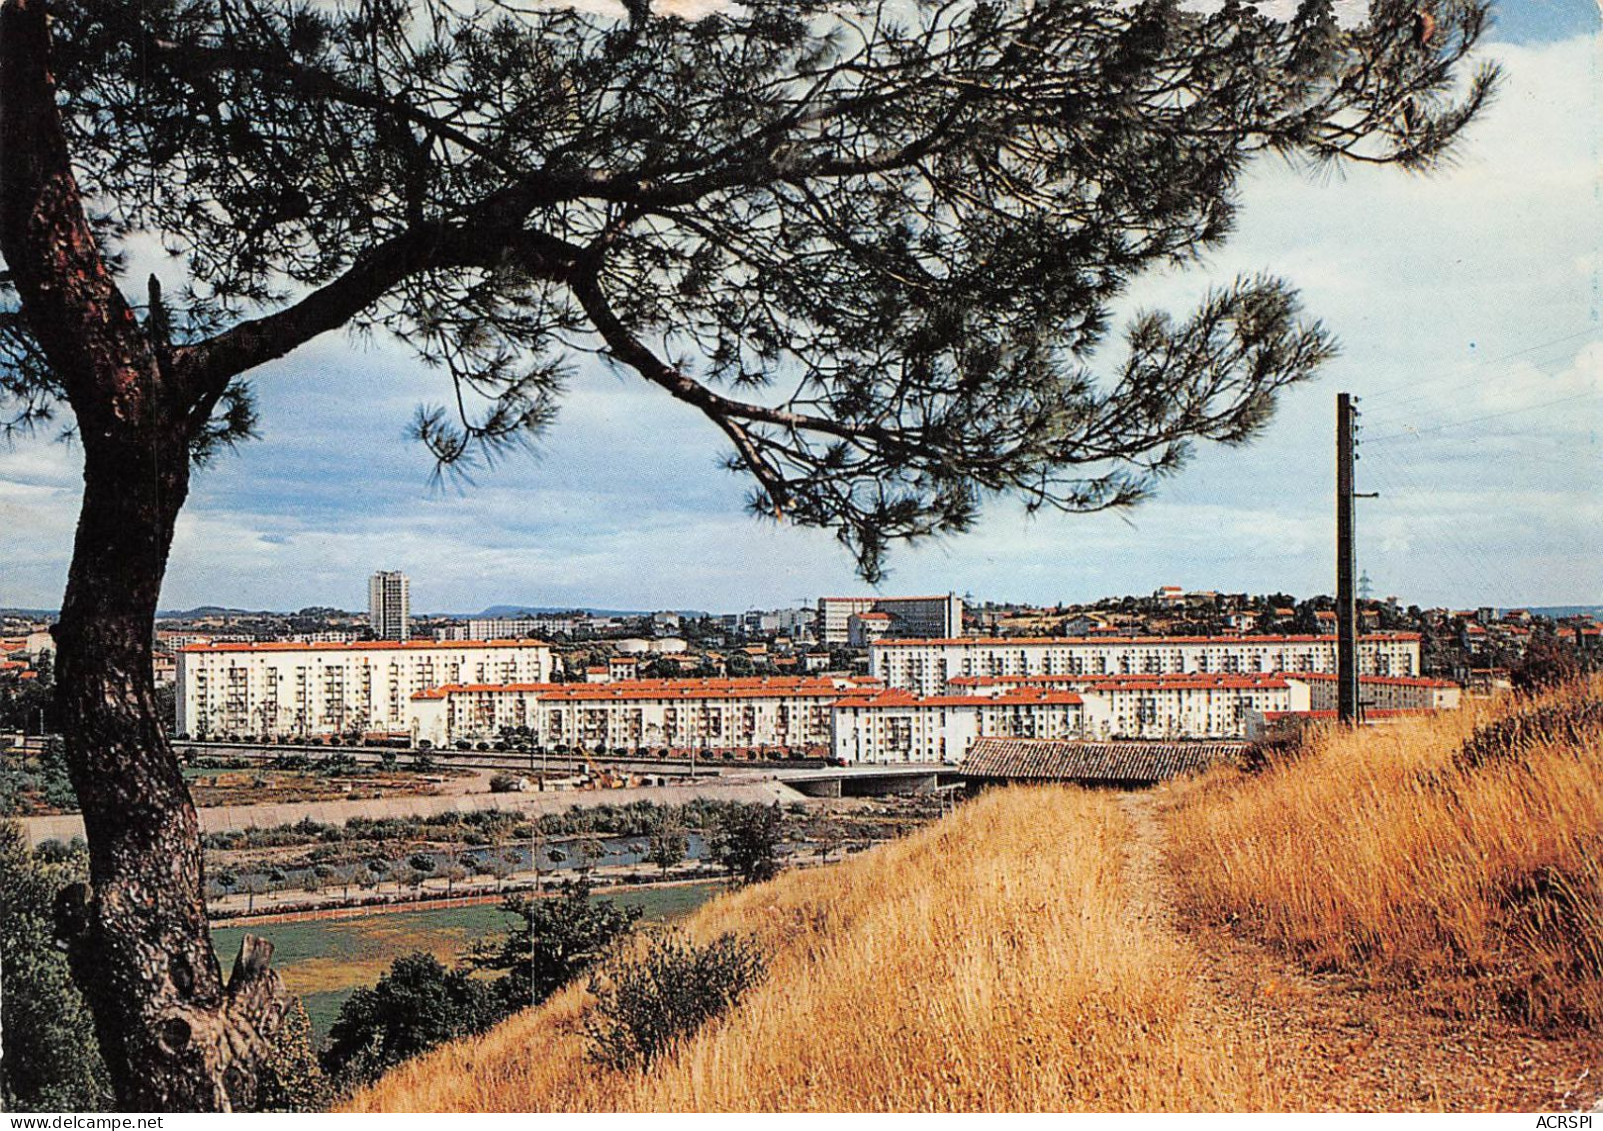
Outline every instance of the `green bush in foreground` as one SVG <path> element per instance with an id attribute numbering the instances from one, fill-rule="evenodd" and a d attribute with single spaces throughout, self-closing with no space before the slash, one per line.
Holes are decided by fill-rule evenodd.
<path id="1" fill-rule="evenodd" d="M 709 1021 L 734 1005 L 746 990 L 760 981 L 765 971 L 765 956 L 754 939 L 727 933 L 701 947 L 674 933 L 655 933 L 642 957 L 616 960 L 591 981 L 590 988 L 597 1000 L 586 1022 L 590 1058 L 597 1063 L 616 1069 L 644 1068 Z"/>
<path id="2" fill-rule="evenodd" d="M 86 1005 L 70 974 L 65 955 L 56 947 L 53 926 L 54 894 L 67 884 L 84 879 L 87 864 L 83 851 L 66 848 L 30 853 L 18 824 L 0 821 L 0 1034 L 0 1111 L 99 1111 L 109 1109 L 113 1099 Z"/>

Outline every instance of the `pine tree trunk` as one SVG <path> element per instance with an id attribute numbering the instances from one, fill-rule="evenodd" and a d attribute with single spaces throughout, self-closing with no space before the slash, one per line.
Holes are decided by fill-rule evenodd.
<path id="1" fill-rule="evenodd" d="M 76 981 L 86 995 L 120 1106 L 128 1110 L 223 1110 L 250 1103 L 267 1045 L 289 1001 L 277 974 L 268 969 L 271 946 L 247 936 L 226 988 L 209 939 L 197 815 L 160 721 L 152 663 L 154 617 L 177 516 L 187 494 L 191 440 L 217 400 L 218 387 L 188 387 L 173 376 L 158 319 L 142 328 L 99 253 L 71 167 L 49 70 L 49 28 L 43 0 L 0 0 L 0 244 L 29 325 L 73 409 L 85 459 L 83 504 L 57 637 L 57 698 L 68 763 L 89 838 L 91 887 L 63 891 L 56 911 Z"/>
<path id="2" fill-rule="evenodd" d="M 71 774 L 88 833 L 92 894 L 66 893 L 60 915 L 76 980 L 89 998 L 101 1046 L 122 1108 L 132 1110 L 220 1111 L 251 1102 L 259 1059 L 289 1000 L 277 975 L 266 967 L 271 947 L 249 939 L 226 989 L 209 937 L 197 816 L 174 754 L 160 724 L 152 668 L 153 622 L 176 516 L 187 492 L 188 456 L 182 428 L 128 429 L 114 440 L 86 433 L 83 503 L 58 636 L 58 702 Z M 148 432 L 142 444 L 125 433 Z"/>

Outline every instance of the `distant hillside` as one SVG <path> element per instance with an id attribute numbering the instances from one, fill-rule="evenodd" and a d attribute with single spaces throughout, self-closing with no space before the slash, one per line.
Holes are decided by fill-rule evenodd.
<path id="1" fill-rule="evenodd" d="M 535 615 L 558 615 L 566 613 L 581 612 L 597 617 L 631 618 L 649 616 L 660 610 L 628 610 L 575 606 L 544 606 L 494 605 L 476 613 L 440 613 L 427 615 L 450 617 L 457 619 L 496 618 L 512 618 Z M 699 618 L 709 615 L 703 610 L 671 610 L 679 616 L 689 618 Z"/>

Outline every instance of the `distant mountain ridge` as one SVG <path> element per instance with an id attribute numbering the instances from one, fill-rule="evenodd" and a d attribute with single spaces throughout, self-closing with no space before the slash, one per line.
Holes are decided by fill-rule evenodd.
<path id="1" fill-rule="evenodd" d="M 580 612 L 599 617 L 643 617 L 662 610 L 639 610 L 609 609 L 574 605 L 556 606 L 535 606 L 502 604 L 491 606 L 477 612 L 413 612 L 414 617 L 441 617 L 461 620 L 546 615 Z M 157 619 L 189 619 L 211 616 L 254 617 L 264 616 L 285 617 L 298 615 L 301 610 L 252 610 L 218 606 L 200 606 L 185 610 L 158 610 Z M 56 610 L 0 609 L 0 613 L 13 613 L 19 615 L 56 616 Z M 708 616 L 704 610 L 672 610 L 678 615 L 689 618 Z M 361 610 L 333 610 L 347 616 L 361 616 Z"/>

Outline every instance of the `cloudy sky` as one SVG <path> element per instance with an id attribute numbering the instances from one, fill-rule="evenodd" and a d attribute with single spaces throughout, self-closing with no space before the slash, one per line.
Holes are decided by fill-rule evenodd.
<path id="1" fill-rule="evenodd" d="M 1377 592 L 1421 604 L 1603 604 L 1603 44 L 1594 0 L 1505 0 L 1490 54 L 1506 69 L 1504 89 L 1448 170 L 1424 178 L 1370 168 L 1317 177 L 1261 165 L 1246 188 L 1237 236 L 1200 270 L 1144 280 L 1128 304 L 1184 311 L 1209 284 L 1265 268 L 1291 280 L 1344 346 L 1320 380 L 1288 394 L 1269 433 L 1249 449 L 1205 452 L 1151 502 L 1125 515 L 1025 517 L 1016 505 L 996 503 L 973 533 L 894 553 L 885 592 L 970 592 L 978 598 L 1048 602 L 1152 590 L 1164 584 L 1235 591 L 1329 592 L 1332 587 L 1332 420 L 1338 390 L 1363 398 L 1360 490 L 1381 492 L 1360 508 L 1360 559 Z M 741 510 L 745 482 L 719 469 L 720 439 L 698 414 L 598 365 L 582 371 L 537 459 L 511 459 L 463 490 L 431 487 L 428 455 L 403 437 L 415 405 L 441 399 L 440 379 L 401 353 L 329 335 L 256 376 L 263 437 L 201 473 L 179 526 L 163 606 L 363 607 L 367 573 L 383 567 L 411 574 L 414 610 L 469 611 L 497 603 L 727 609 L 774 606 L 864 588 L 829 534 L 755 520 Z M 0 450 L 0 606 L 56 607 L 63 587 L 77 507 L 78 450 L 37 439 Z"/>

